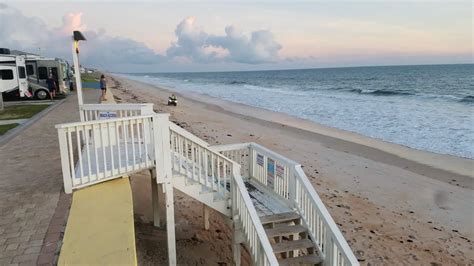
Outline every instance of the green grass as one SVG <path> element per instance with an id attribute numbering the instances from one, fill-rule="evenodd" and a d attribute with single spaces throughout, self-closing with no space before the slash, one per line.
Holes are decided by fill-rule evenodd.
<path id="1" fill-rule="evenodd" d="M 13 123 L 15 124 L 10 124 L 0 125 L 0 136 L 4 134 L 11 129 L 12 129 L 19 125 L 18 123 Z"/>
<path id="2" fill-rule="evenodd" d="M 24 119 L 29 118 L 40 112 L 46 108 L 50 106 L 51 105 L 43 104 L 39 104 L 37 105 L 24 105 L 10 106 L 6 106 L 3 111 L 0 111 L 0 120 L 15 119 Z"/>
<path id="3" fill-rule="evenodd" d="M 98 82 L 99 80 L 98 79 L 90 78 L 83 78 L 81 77 L 82 82 Z"/>
<path id="4" fill-rule="evenodd" d="M 100 76 L 103 74 L 99 72 L 95 72 L 93 73 L 85 73 L 81 74 L 81 80 L 84 82 L 98 82 L 100 80 Z"/>

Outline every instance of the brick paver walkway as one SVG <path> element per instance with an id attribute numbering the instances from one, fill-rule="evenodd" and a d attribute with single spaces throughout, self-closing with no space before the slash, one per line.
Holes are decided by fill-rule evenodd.
<path id="1" fill-rule="evenodd" d="M 0 265 L 18 264 L 23 265 L 50 264 L 54 263 L 54 257 L 58 252 L 58 242 L 62 236 L 70 203 L 70 197 L 62 193 L 63 189 L 58 139 L 54 124 L 79 121 L 76 95 L 71 95 L 64 102 L 7 143 L 0 147 L 0 160 L 1 164 L 0 173 Z M 97 102 L 100 91 L 85 91 L 86 102 Z"/>

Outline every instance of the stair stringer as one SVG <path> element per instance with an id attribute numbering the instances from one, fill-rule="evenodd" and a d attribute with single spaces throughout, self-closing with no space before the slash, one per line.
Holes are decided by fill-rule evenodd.
<path id="1" fill-rule="evenodd" d="M 187 183 L 187 178 L 183 175 L 178 175 L 174 174 L 173 177 L 173 186 L 180 191 L 190 196 L 196 200 L 217 211 L 230 218 L 231 214 L 230 197 L 222 198 L 215 198 L 215 192 L 205 192 L 205 186 L 198 183 L 191 184 Z"/>

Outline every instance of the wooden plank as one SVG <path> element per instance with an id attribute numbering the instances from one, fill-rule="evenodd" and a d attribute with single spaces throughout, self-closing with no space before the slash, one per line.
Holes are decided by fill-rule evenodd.
<path id="1" fill-rule="evenodd" d="M 272 245 L 272 246 L 274 253 L 279 253 L 286 252 L 314 247 L 314 244 L 308 239 L 299 239 L 301 240 L 289 241 L 285 241 L 273 244 Z"/>
<path id="2" fill-rule="evenodd" d="M 283 259 L 279 260 L 279 265 L 281 266 L 292 265 L 309 264 L 313 265 L 321 263 L 323 260 L 319 255 L 315 254 L 308 254 L 310 255 L 306 255 L 297 257 Z"/>
<path id="3" fill-rule="evenodd" d="M 295 212 L 284 212 L 286 213 L 281 213 L 270 215 L 268 215 L 260 217 L 261 222 L 262 224 L 277 223 L 288 222 L 298 220 L 301 218 L 300 215 Z"/>
<path id="4" fill-rule="evenodd" d="M 279 226 L 275 228 L 270 229 L 266 229 L 265 231 L 268 237 L 287 236 L 307 232 L 307 228 L 303 226 L 299 225 L 295 225 L 291 226 L 286 225 L 284 226 Z"/>

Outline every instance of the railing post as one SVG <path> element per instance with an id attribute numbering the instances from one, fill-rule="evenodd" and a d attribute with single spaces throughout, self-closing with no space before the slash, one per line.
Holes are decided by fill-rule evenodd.
<path id="1" fill-rule="evenodd" d="M 70 172 L 69 160 L 68 147 L 66 132 L 64 128 L 58 128 L 58 133 L 60 152 L 61 162 L 63 177 L 64 187 L 65 193 L 69 194 L 72 193 L 72 182 Z"/>
<path id="2" fill-rule="evenodd" d="M 288 181 L 288 197 L 290 202 L 293 206 L 290 207 L 296 207 L 296 186 L 295 167 L 297 166 L 293 165 L 290 167 L 288 167 L 289 172 L 288 175 L 289 180 Z"/>
<path id="3" fill-rule="evenodd" d="M 155 164 L 157 171 L 156 170 L 157 183 L 165 183 L 167 177 L 171 180 L 171 152 L 169 140 L 169 114 L 156 114 L 153 118 L 153 129 L 154 151 L 154 156 Z"/>
<path id="4" fill-rule="evenodd" d="M 249 144 L 249 165 L 249 175 L 250 176 L 246 177 L 250 179 L 254 177 L 254 151 L 252 145 L 253 144 Z"/>
<path id="5" fill-rule="evenodd" d="M 234 202 L 236 197 L 235 192 L 236 191 L 235 184 L 235 177 L 240 175 L 240 165 L 236 163 L 233 163 L 232 166 L 231 189 L 231 197 L 230 195 L 231 200 L 232 218 L 233 228 L 232 245 L 233 257 L 234 265 L 239 266 L 241 263 L 241 243 L 245 243 L 245 239 L 242 227 L 238 219 L 237 203 Z"/>
<path id="6" fill-rule="evenodd" d="M 176 256 L 175 229 L 174 210 L 174 205 L 172 177 L 171 150 L 170 143 L 169 114 L 156 114 L 153 118 L 153 130 L 154 150 L 156 173 L 156 182 L 162 184 L 164 189 L 166 201 L 166 225 L 167 231 L 168 253 L 169 265 L 177 265 Z"/>

